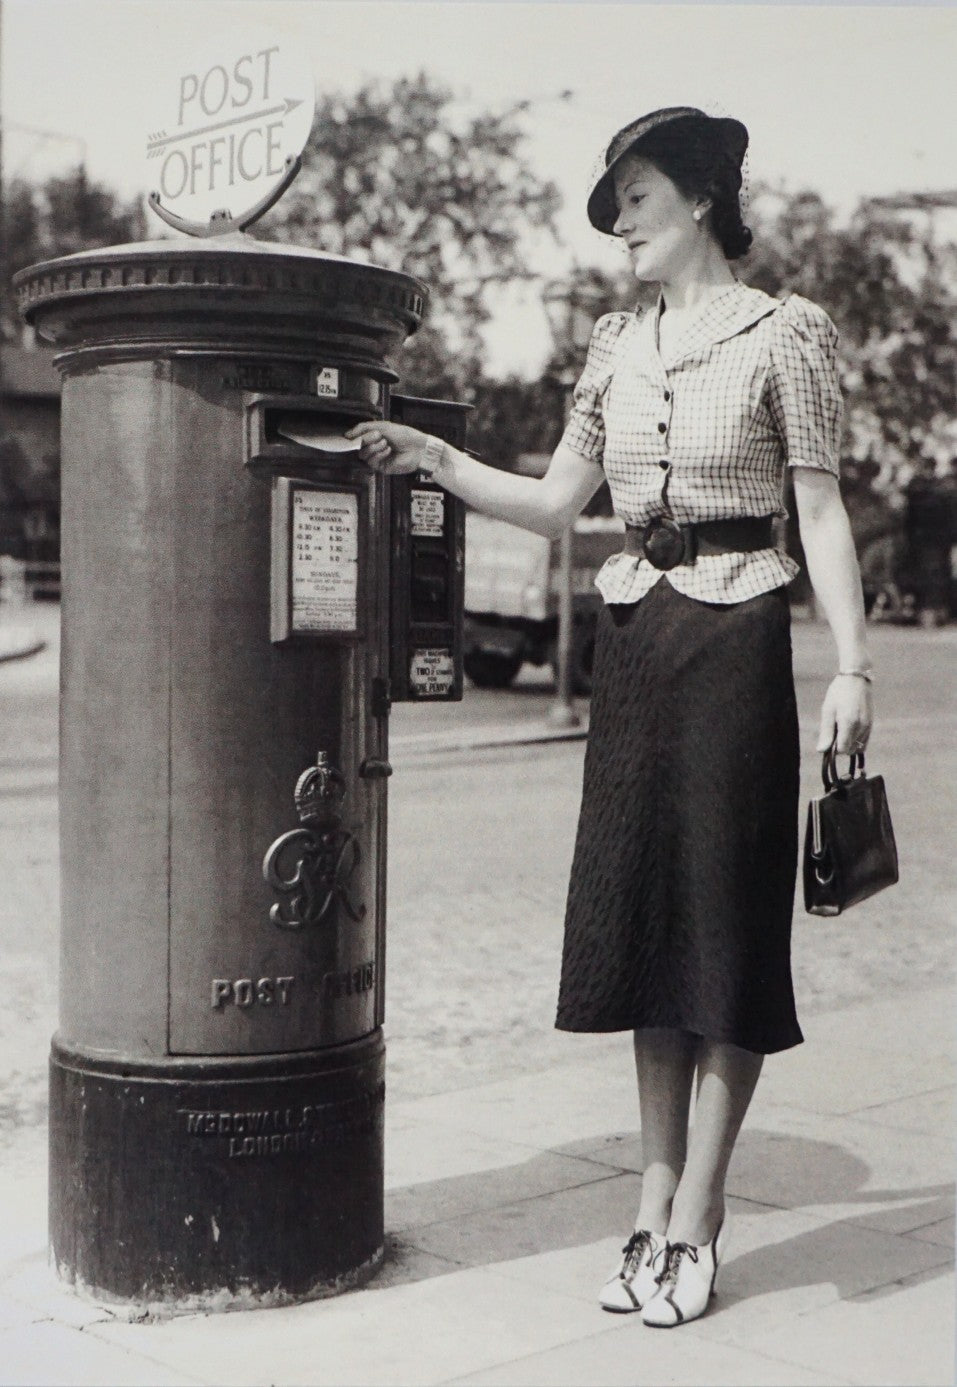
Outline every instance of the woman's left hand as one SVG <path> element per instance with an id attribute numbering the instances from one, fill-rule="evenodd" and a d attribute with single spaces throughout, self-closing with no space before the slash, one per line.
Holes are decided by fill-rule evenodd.
<path id="1" fill-rule="evenodd" d="M 834 678 L 829 686 L 822 705 L 817 751 L 822 752 L 829 748 L 836 734 L 837 738 L 836 750 L 839 754 L 848 755 L 864 751 L 870 736 L 873 720 L 871 685 L 859 675 L 839 675 Z"/>

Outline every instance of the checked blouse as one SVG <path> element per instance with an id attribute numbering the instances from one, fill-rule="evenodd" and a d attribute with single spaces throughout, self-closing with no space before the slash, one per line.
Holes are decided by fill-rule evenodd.
<path id="1" fill-rule="evenodd" d="M 784 516 L 784 466 L 816 468 L 838 475 L 843 406 L 836 371 L 837 332 L 825 311 L 793 293 L 783 301 L 737 282 L 709 301 L 669 352 L 659 352 L 657 326 L 662 304 L 653 312 L 610 313 L 597 321 L 562 442 L 578 454 L 604 466 L 616 513 L 628 523 L 642 526 L 662 510 L 663 462 L 670 464 L 669 507 L 679 524 L 746 516 Z M 800 570 L 795 562 L 776 548 L 752 552 L 703 556 L 663 573 L 643 558 L 618 553 L 607 561 L 595 581 L 607 603 L 635 603 L 663 576 L 680 592 L 698 600 L 723 604 L 742 601 L 790 582 Z"/>

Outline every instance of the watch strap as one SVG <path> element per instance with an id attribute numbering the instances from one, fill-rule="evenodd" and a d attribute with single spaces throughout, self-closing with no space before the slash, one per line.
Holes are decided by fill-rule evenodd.
<path id="1" fill-rule="evenodd" d="M 436 473 L 441 466 L 446 456 L 446 445 L 444 441 L 434 436 L 428 436 L 424 451 L 424 465 L 420 467 L 420 471 L 424 472 L 430 479 L 434 479 Z"/>

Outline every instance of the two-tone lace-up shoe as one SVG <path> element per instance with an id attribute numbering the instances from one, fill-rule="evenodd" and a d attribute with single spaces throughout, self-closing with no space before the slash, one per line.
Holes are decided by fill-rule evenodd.
<path id="1" fill-rule="evenodd" d="M 658 1289 L 656 1274 L 660 1269 L 667 1244 L 665 1236 L 645 1229 L 636 1229 L 622 1250 L 622 1261 L 618 1269 L 602 1288 L 599 1299 L 602 1308 L 611 1312 L 624 1313 L 639 1311 Z"/>
<path id="2" fill-rule="evenodd" d="M 686 1242 L 667 1243 L 664 1256 L 660 1259 L 655 1291 L 645 1302 L 642 1317 L 643 1323 L 656 1327 L 673 1327 L 700 1317 L 707 1308 L 714 1289 L 718 1265 L 724 1253 L 726 1242 L 726 1223 L 722 1222 L 713 1239 L 705 1245 L 696 1246 Z"/>

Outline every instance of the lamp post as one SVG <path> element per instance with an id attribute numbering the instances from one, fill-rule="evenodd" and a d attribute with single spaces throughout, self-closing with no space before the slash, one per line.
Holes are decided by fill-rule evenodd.
<path id="1" fill-rule="evenodd" d="M 587 348 L 601 296 L 599 288 L 582 280 L 575 267 L 568 279 L 551 281 L 544 290 L 543 303 L 554 342 L 557 366 L 553 373 L 562 393 L 563 419 L 566 423 L 571 408 L 573 392 L 579 373 L 579 364 Z M 553 726 L 567 728 L 580 726 L 580 717 L 573 703 L 572 656 L 574 632 L 573 595 L 573 526 L 568 526 L 562 533 L 559 543 L 556 697 L 549 713 L 549 721 Z"/>

